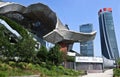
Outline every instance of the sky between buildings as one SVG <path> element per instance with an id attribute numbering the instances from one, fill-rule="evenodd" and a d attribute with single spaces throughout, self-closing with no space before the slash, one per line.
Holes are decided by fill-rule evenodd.
<path id="1" fill-rule="evenodd" d="M 97 31 L 97 34 L 94 40 L 94 52 L 95 56 L 101 56 L 101 52 L 100 39 L 99 28 L 98 13 L 99 9 L 106 7 L 111 7 L 113 11 L 112 13 L 113 15 L 114 24 L 115 30 L 117 41 L 119 52 L 120 50 L 120 0 L 2 0 L 5 1 L 14 2 L 27 6 L 34 3 L 38 3 L 38 2 L 48 5 L 55 13 L 56 11 L 57 16 L 59 17 L 63 24 L 68 24 L 68 25 L 70 29 L 75 31 L 79 31 L 79 26 L 83 24 L 90 23 L 94 24 L 93 25 L 94 30 Z M 79 43 L 75 43 L 77 44 L 74 44 L 73 50 L 78 51 L 76 52 L 80 52 L 80 47 Z"/>

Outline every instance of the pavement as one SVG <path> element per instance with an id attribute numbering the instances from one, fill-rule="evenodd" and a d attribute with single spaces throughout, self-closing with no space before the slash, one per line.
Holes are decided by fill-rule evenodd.
<path id="1" fill-rule="evenodd" d="M 113 77 L 113 69 L 109 69 L 107 70 L 102 73 L 87 73 L 89 74 L 82 76 L 78 76 L 81 77 Z"/>

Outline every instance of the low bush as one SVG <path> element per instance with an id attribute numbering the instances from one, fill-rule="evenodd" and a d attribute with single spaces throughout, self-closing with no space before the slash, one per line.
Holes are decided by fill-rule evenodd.
<path id="1" fill-rule="evenodd" d="M 22 69 L 26 69 L 26 66 L 29 64 L 24 62 L 18 62 L 20 63 L 16 63 L 16 66 Z"/>
<path id="2" fill-rule="evenodd" d="M 9 61 L 8 64 L 13 67 L 16 67 L 16 63 L 13 61 Z"/>
<path id="3" fill-rule="evenodd" d="M 119 77 L 120 75 L 120 69 L 119 68 L 115 68 L 114 70 L 113 68 L 114 77 Z"/>
<path id="4" fill-rule="evenodd" d="M 52 68 L 48 67 L 51 69 L 49 69 L 46 67 L 44 67 L 38 64 L 36 64 L 21 62 L 18 63 L 16 62 L 11 61 L 7 63 L 1 63 L 0 66 L 0 77 L 15 76 L 29 75 L 36 74 L 40 75 L 42 77 L 48 76 L 49 77 L 53 77 L 58 76 L 56 77 L 61 77 L 66 75 L 67 76 L 77 76 L 81 74 L 81 72 L 80 71 L 76 71 L 71 69 L 67 69 L 62 66 L 54 66 L 56 65 L 52 66 L 50 67 Z"/>
<path id="5" fill-rule="evenodd" d="M 0 77 L 8 77 L 8 74 L 6 72 L 2 72 L 1 70 L 0 75 Z"/>
<path id="6" fill-rule="evenodd" d="M 1 63 L 3 64 L 0 64 L 0 69 L 1 71 L 10 70 L 12 69 L 12 67 L 5 63 Z"/>

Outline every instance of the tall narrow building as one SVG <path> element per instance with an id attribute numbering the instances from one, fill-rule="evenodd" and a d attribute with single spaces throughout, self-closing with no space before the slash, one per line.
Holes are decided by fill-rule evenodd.
<path id="1" fill-rule="evenodd" d="M 80 45 L 80 52 L 82 56 L 94 56 L 94 50 L 93 45 L 93 41 L 88 41 L 86 42 L 81 42 Z M 89 33 L 93 31 L 93 25 L 91 24 L 84 24 L 80 26 L 80 32 L 82 32 Z"/>
<path id="2" fill-rule="evenodd" d="M 99 25 L 100 31 L 101 45 L 102 55 L 108 59 L 112 59 L 117 60 L 119 57 L 119 53 L 116 39 L 114 26 L 112 14 L 112 8 L 102 8 L 104 9 L 100 9 L 98 13 L 99 17 Z"/>

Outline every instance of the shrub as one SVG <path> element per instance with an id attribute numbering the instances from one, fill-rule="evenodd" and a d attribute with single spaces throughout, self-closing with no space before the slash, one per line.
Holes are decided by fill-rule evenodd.
<path id="1" fill-rule="evenodd" d="M 54 47 L 50 48 L 48 55 L 48 60 L 52 62 L 52 64 L 57 66 L 60 65 L 63 61 L 63 54 L 60 50 L 60 46 L 56 44 Z"/>
<path id="2" fill-rule="evenodd" d="M 33 67 L 32 63 L 29 63 L 29 65 L 28 63 L 26 67 L 29 69 L 32 69 Z"/>
<path id="3" fill-rule="evenodd" d="M 114 75 L 115 76 L 120 76 L 120 69 L 119 68 L 115 69 L 117 68 L 113 69 Z"/>
<path id="4" fill-rule="evenodd" d="M 44 62 L 46 62 L 48 57 L 47 58 L 48 54 L 48 51 L 46 47 L 42 46 L 41 46 L 39 51 L 37 53 L 37 59 L 38 57 L 39 61 Z"/>
<path id="5" fill-rule="evenodd" d="M 16 67 L 16 63 L 13 61 L 9 61 L 8 64 L 13 67 Z"/>
<path id="6" fill-rule="evenodd" d="M 41 64 L 39 64 L 43 67 L 46 67 L 46 63 L 45 62 L 41 62 Z"/>
<path id="7" fill-rule="evenodd" d="M 7 64 L 6 63 L 2 63 L 1 65 L 0 63 L 0 70 L 4 71 L 12 69 L 12 67 L 11 67 Z"/>
<path id="8" fill-rule="evenodd" d="M 18 64 L 17 62 L 17 67 L 22 68 L 20 69 L 25 69 L 27 65 L 27 63 L 23 62 L 19 62 Z"/>
<path id="9" fill-rule="evenodd" d="M 58 66 L 58 67 L 60 70 L 64 70 L 66 69 L 62 66 Z"/>
<path id="10" fill-rule="evenodd" d="M 75 61 L 75 57 L 71 56 L 67 56 L 67 61 L 70 62 L 74 62 Z"/>
<path id="11" fill-rule="evenodd" d="M 4 72 L 1 72 L 0 70 L 0 77 L 8 77 L 8 74 Z"/>

